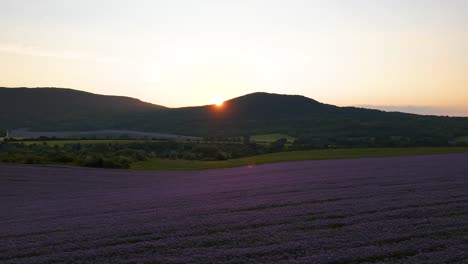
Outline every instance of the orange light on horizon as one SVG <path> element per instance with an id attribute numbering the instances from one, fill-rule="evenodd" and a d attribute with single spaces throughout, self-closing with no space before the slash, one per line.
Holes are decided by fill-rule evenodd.
<path id="1" fill-rule="evenodd" d="M 224 99 L 223 101 L 220 97 L 217 97 L 213 98 L 213 104 L 217 106 L 217 107 L 221 107 L 224 103 Z"/>

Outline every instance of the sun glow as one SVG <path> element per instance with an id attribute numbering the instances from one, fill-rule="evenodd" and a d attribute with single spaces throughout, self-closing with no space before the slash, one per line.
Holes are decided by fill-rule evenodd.
<path id="1" fill-rule="evenodd" d="M 218 106 L 216 107 L 221 107 L 223 105 L 224 101 L 224 100 L 219 97 L 214 97 L 212 101 L 214 105 Z"/>

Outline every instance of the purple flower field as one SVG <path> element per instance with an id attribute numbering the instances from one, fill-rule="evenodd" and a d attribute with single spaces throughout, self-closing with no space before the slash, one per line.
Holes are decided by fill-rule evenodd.
<path id="1" fill-rule="evenodd" d="M 293 162 L 230 169 L 189 172 L 153 172 L 0 164 L 0 263 L 468 263 L 468 154 L 366 159 Z"/>

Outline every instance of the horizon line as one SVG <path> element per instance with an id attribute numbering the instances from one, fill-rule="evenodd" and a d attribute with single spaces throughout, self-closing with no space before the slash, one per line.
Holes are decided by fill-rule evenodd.
<path id="1" fill-rule="evenodd" d="M 362 103 L 361 104 L 349 105 L 333 105 L 339 107 L 348 107 L 361 108 L 386 112 L 402 113 L 429 116 L 434 116 L 463 117 L 468 117 L 468 113 L 461 113 L 465 111 L 457 107 L 443 106 L 419 105 L 377 105 Z M 172 109 L 196 107 L 211 106 L 216 104 L 191 105 L 171 107 L 162 104 L 145 101 L 139 98 L 127 95 L 107 94 L 98 93 L 67 87 L 46 86 L 30 87 L 22 86 L 14 87 L 0 86 L 0 88 L 11 89 L 55 89 L 70 90 L 101 96 L 107 96 L 131 98 L 146 103 L 166 108 Z M 249 95 L 260 93 L 275 95 L 292 96 L 300 96 L 317 102 L 323 104 L 327 104 L 301 94 L 296 94 L 276 93 L 261 91 L 255 91 L 230 98 L 223 101 L 224 102 Z M 449 114 L 436 113 L 439 111 L 454 111 L 460 114 Z"/>

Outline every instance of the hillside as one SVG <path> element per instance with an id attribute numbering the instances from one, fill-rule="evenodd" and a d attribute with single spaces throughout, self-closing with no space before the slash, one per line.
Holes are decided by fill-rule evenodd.
<path id="1" fill-rule="evenodd" d="M 118 129 L 200 136 L 236 136 L 275 133 L 280 133 L 323 142 L 333 138 L 335 143 L 341 140 L 352 141 L 366 140 L 371 141 L 377 138 L 395 138 L 403 140 L 414 138 L 423 142 L 428 140 L 432 142 L 436 139 L 446 143 L 456 137 L 468 135 L 468 118 L 456 118 L 418 115 L 350 107 L 339 107 L 321 103 L 303 96 L 256 93 L 245 95 L 226 101 L 222 107 L 211 105 L 194 107 L 168 108 L 143 102 L 133 98 L 97 95 L 68 89 L 45 88 L 25 89 L 12 89 L 0 88 L 0 129 L 28 128 L 32 130 L 57 131 L 84 131 L 108 129 Z"/>
<path id="2" fill-rule="evenodd" d="M 146 112 L 165 107 L 143 102 L 137 99 L 128 97 L 99 95 L 86 92 L 69 89 L 55 88 L 0 88 L 0 113 L 1 127 L 4 129 L 23 128 L 56 130 L 54 128 L 78 127 L 82 129 L 88 128 L 93 129 L 99 126 L 103 127 L 116 125 L 117 120 L 125 118 L 128 114 Z"/>
<path id="3" fill-rule="evenodd" d="M 152 120 L 161 120 L 161 122 L 149 122 L 144 124 L 144 129 L 157 131 L 166 130 L 171 133 L 197 135 L 246 135 L 276 133 L 280 133 L 298 137 L 319 138 L 337 138 L 384 137 L 443 137 L 444 141 L 458 135 L 468 135 L 468 118 L 458 118 L 431 116 L 425 116 L 394 112 L 389 112 L 351 107 L 339 107 L 321 103 L 307 97 L 294 95 L 283 95 L 263 93 L 253 93 L 226 101 L 222 107 L 208 106 L 169 109 L 150 113 Z"/>

